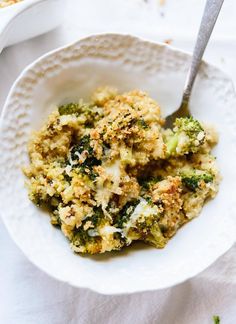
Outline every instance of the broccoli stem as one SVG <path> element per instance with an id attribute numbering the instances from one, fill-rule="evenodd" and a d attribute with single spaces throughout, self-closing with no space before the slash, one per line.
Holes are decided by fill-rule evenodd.
<path id="1" fill-rule="evenodd" d="M 166 144 L 167 150 L 167 156 L 169 156 L 176 152 L 176 148 L 178 144 L 178 137 L 175 133 L 167 142 Z"/>

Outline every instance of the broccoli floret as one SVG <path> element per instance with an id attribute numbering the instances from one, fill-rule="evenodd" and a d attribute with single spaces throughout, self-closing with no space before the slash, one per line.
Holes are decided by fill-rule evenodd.
<path id="1" fill-rule="evenodd" d="M 89 156 L 93 154 L 93 149 L 90 145 L 90 137 L 89 135 L 85 135 L 85 136 L 81 138 L 78 144 L 74 145 L 72 149 L 71 150 L 71 159 L 74 160 L 78 160 L 80 154 L 81 154 L 85 151 L 87 151 Z"/>
<path id="2" fill-rule="evenodd" d="M 166 244 L 168 240 L 165 238 L 158 223 L 153 221 L 152 226 L 150 226 L 148 235 L 145 238 L 145 242 L 147 242 L 154 246 L 154 247 L 159 248 L 163 248 Z"/>
<path id="3" fill-rule="evenodd" d="M 85 135 L 79 142 L 79 143 L 73 146 L 70 152 L 70 157 L 72 162 L 77 162 L 81 165 L 85 166 L 86 167 L 90 167 L 101 164 L 101 161 L 97 159 L 94 155 L 94 151 L 92 147 L 90 145 L 90 137 L 89 135 Z M 84 155 L 84 156 L 81 155 L 85 154 Z"/>
<path id="4" fill-rule="evenodd" d="M 164 236 L 160 229 L 159 224 L 160 215 L 159 214 L 158 207 L 146 200 L 142 198 L 136 208 L 132 217 L 132 224 L 128 235 L 137 239 L 142 240 L 149 243 L 158 248 L 164 247 L 167 241 Z"/>
<path id="5" fill-rule="evenodd" d="M 76 114 L 80 114 L 81 113 L 83 108 L 83 104 L 81 103 L 68 103 L 70 104 L 66 104 L 58 107 L 59 114 L 62 115 Z"/>
<path id="6" fill-rule="evenodd" d="M 192 117 L 185 117 L 183 118 L 177 118 L 175 121 L 173 131 L 166 135 L 165 141 L 167 148 L 167 156 L 179 156 L 184 155 L 189 153 L 193 153 L 197 152 L 199 148 L 204 142 L 205 138 L 205 134 L 204 130 L 201 125 L 197 120 Z"/>
<path id="7" fill-rule="evenodd" d="M 203 180 L 206 183 L 212 182 L 214 178 L 212 174 L 205 172 L 197 174 L 195 170 L 194 172 L 184 173 L 180 174 L 182 182 L 186 188 L 192 191 L 196 191 L 199 187 L 200 189 L 200 184 Z"/>
<path id="8" fill-rule="evenodd" d="M 101 245 L 101 237 L 97 231 L 97 227 L 101 225 L 103 220 L 105 221 L 103 212 L 101 207 L 100 206 L 98 207 L 94 207 L 93 212 L 93 214 L 87 218 L 84 219 L 80 227 L 73 230 L 73 235 L 71 239 L 72 245 L 73 245 L 77 248 L 81 249 L 81 252 L 86 253 L 96 253 L 100 251 Z M 91 222 L 92 224 L 92 228 L 89 228 L 85 230 L 84 227 L 87 221 Z"/>
<path id="9" fill-rule="evenodd" d="M 85 126 L 86 127 L 90 128 L 94 126 L 94 123 L 102 117 L 103 117 L 103 112 L 102 108 L 100 108 L 92 104 L 86 103 L 84 103 L 81 99 L 80 102 L 76 103 L 70 103 L 65 105 L 59 106 L 58 110 L 60 115 L 67 115 L 74 114 L 77 116 L 82 116 L 82 120 Z"/>
<path id="10" fill-rule="evenodd" d="M 129 221 L 130 217 L 134 211 L 135 207 L 138 205 L 139 201 L 139 199 L 134 199 L 130 201 L 126 203 L 126 204 L 122 209 L 119 214 L 116 220 L 116 226 L 120 228 L 123 228 L 128 221 Z"/>
<path id="11" fill-rule="evenodd" d="M 147 190 L 151 188 L 153 185 L 162 180 L 164 179 L 160 176 L 149 176 L 151 177 L 139 178 L 138 180 L 139 184 L 142 188 Z"/>
<path id="12" fill-rule="evenodd" d="M 102 252 L 103 248 L 103 241 L 106 244 L 111 244 L 112 249 L 119 249 L 127 242 L 123 238 L 120 229 L 115 228 L 112 223 L 111 218 L 104 214 L 101 206 L 93 207 L 93 214 L 88 216 L 84 218 L 80 227 L 78 228 L 74 228 L 73 233 L 71 238 L 70 238 L 72 246 L 75 248 L 76 252 L 88 253 L 93 254 Z"/>
<path id="13" fill-rule="evenodd" d="M 123 209 L 120 217 L 116 225 L 117 226 L 123 229 L 123 232 L 127 240 L 127 242 L 131 242 L 133 240 L 141 240 L 149 243 L 159 248 L 164 247 L 166 240 L 161 231 L 158 223 L 160 216 L 158 212 L 158 207 L 143 198 L 140 198 L 127 203 Z"/>
<path id="14" fill-rule="evenodd" d="M 89 235 L 90 231 L 91 230 L 85 230 L 81 227 L 78 227 L 80 228 L 74 230 L 73 233 L 71 240 L 72 245 L 76 248 L 78 252 L 86 253 L 90 253 L 92 254 L 97 253 L 100 251 L 101 247 L 101 238 L 99 235 L 93 236 Z"/>
<path id="15" fill-rule="evenodd" d="M 86 135 L 82 138 L 81 138 L 80 142 L 72 147 L 71 152 L 70 150 L 69 162 L 73 168 L 79 168 L 81 172 L 86 174 L 89 176 L 91 180 L 94 180 L 97 176 L 98 175 L 94 172 L 93 167 L 96 166 L 101 165 L 101 160 L 97 159 L 94 155 L 94 151 L 92 147 L 90 145 L 90 135 Z"/>
<path id="16" fill-rule="evenodd" d="M 102 210 L 101 206 L 97 206 L 99 207 L 94 207 L 93 210 L 94 213 L 93 214 L 89 219 L 92 223 L 94 227 L 95 227 L 99 226 L 101 222 L 104 217 L 104 214 Z"/>

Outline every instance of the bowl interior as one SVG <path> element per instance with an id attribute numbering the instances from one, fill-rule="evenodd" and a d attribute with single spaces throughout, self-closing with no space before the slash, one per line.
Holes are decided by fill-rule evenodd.
<path id="1" fill-rule="evenodd" d="M 191 111 L 196 118 L 215 125 L 220 135 L 220 141 L 214 151 L 223 177 L 219 193 L 216 198 L 206 204 L 200 216 L 182 228 L 162 251 L 138 243 L 122 251 L 95 256 L 80 256 L 72 253 L 66 240 L 60 231 L 50 225 L 48 215 L 34 206 L 28 199 L 21 170 L 22 165 L 28 164 L 27 143 L 31 131 L 40 127 L 49 113 L 57 104 L 61 104 L 81 98 L 87 99 L 97 86 L 110 85 L 117 87 L 120 92 L 137 88 L 146 91 L 159 102 L 164 116 L 178 106 L 189 61 L 189 55 L 164 45 L 146 42 L 130 36 L 112 35 L 103 35 L 86 38 L 73 45 L 45 56 L 30 66 L 15 83 L 7 100 L 2 117 L 0 171 L 2 179 L 0 190 L 2 198 L 2 217 L 12 237 L 32 262 L 54 277 L 80 287 L 87 287 L 103 293 L 122 293 L 164 288 L 185 280 L 203 270 L 232 245 L 235 237 L 235 219 L 231 211 L 236 203 L 234 195 L 236 174 L 233 167 L 236 161 L 233 143 L 235 136 L 233 130 L 236 125 L 233 109 L 235 104 L 235 94 L 230 80 L 220 71 L 204 63 L 201 67 L 191 100 Z"/>

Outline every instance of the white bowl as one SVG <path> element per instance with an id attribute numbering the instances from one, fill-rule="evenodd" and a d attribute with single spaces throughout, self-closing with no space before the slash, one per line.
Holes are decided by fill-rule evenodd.
<path id="1" fill-rule="evenodd" d="M 25 0 L 16 4 L 0 9 L 0 52 L 5 47 L 36 36 L 45 33 L 58 26 L 62 21 L 64 14 L 65 10 L 66 2 L 65 0 Z"/>
<path id="2" fill-rule="evenodd" d="M 235 152 L 236 130 L 236 96 L 230 79 L 217 69 L 205 63 L 202 64 L 192 97 L 191 106 L 192 113 L 199 119 L 216 124 L 220 134 L 220 140 L 214 152 L 217 157 L 223 178 L 219 193 L 215 199 L 206 204 L 200 216 L 182 228 L 163 250 L 136 244 L 119 252 L 95 256 L 83 256 L 73 254 L 66 239 L 60 231 L 50 225 L 48 215 L 33 205 L 28 199 L 21 167 L 28 163 L 27 143 L 32 129 L 38 129 L 46 118 L 53 104 L 58 104 L 81 97 L 87 98 L 96 87 L 107 84 L 115 86 L 121 91 L 137 88 L 146 90 L 161 103 L 164 114 L 168 113 L 165 107 L 177 107 L 190 59 L 189 55 L 166 45 L 148 42 L 131 36 L 107 34 L 88 37 L 78 42 L 45 55 L 26 68 L 14 84 L 7 99 L 2 115 L 0 148 L 1 152 L 0 163 L 0 176 L 1 212 L 3 220 L 13 239 L 31 261 L 41 269 L 53 277 L 79 287 L 86 287 L 105 294 L 127 293 L 165 288 L 179 283 L 197 274 L 206 268 L 233 245 L 236 235 L 236 219 L 235 215 L 236 205 L 236 156 Z"/>

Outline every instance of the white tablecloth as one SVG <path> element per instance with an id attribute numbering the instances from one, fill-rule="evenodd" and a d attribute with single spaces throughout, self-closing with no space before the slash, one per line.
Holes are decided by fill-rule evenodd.
<path id="1" fill-rule="evenodd" d="M 115 324 L 125 323 L 132 324 L 196 324 L 213 323 L 212 315 L 220 315 L 223 324 L 236 324 L 236 246 L 197 277 L 175 287 L 161 291 L 140 293 L 131 295 L 117 296 L 105 296 L 86 290 L 77 289 L 57 281 L 44 274 L 28 261 L 10 238 L 0 219 L 0 324 L 86 324 L 108 323 Z M 63 25 L 59 28 L 47 34 L 4 50 L 0 57 L 0 109 L 11 85 L 22 69 L 33 60 L 45 52 L 89 34 L 97 32 L 117 32 L 132 33 L 147 38 L 157 40 L 171 40 L 174 45 L 188 50 L 192 48 L 205 0 L 166 0 L 164 5 L 160 5 L 161 1 L 157 0 L 142 1 L 138 0 L 68 0 L 68 7 Z M 236 4 L 234 0 L 226 0 L 223 9 L 205 56 L 207 60 L 217 65 L 226 71 L 236 83 L 236 20 Z"/>

